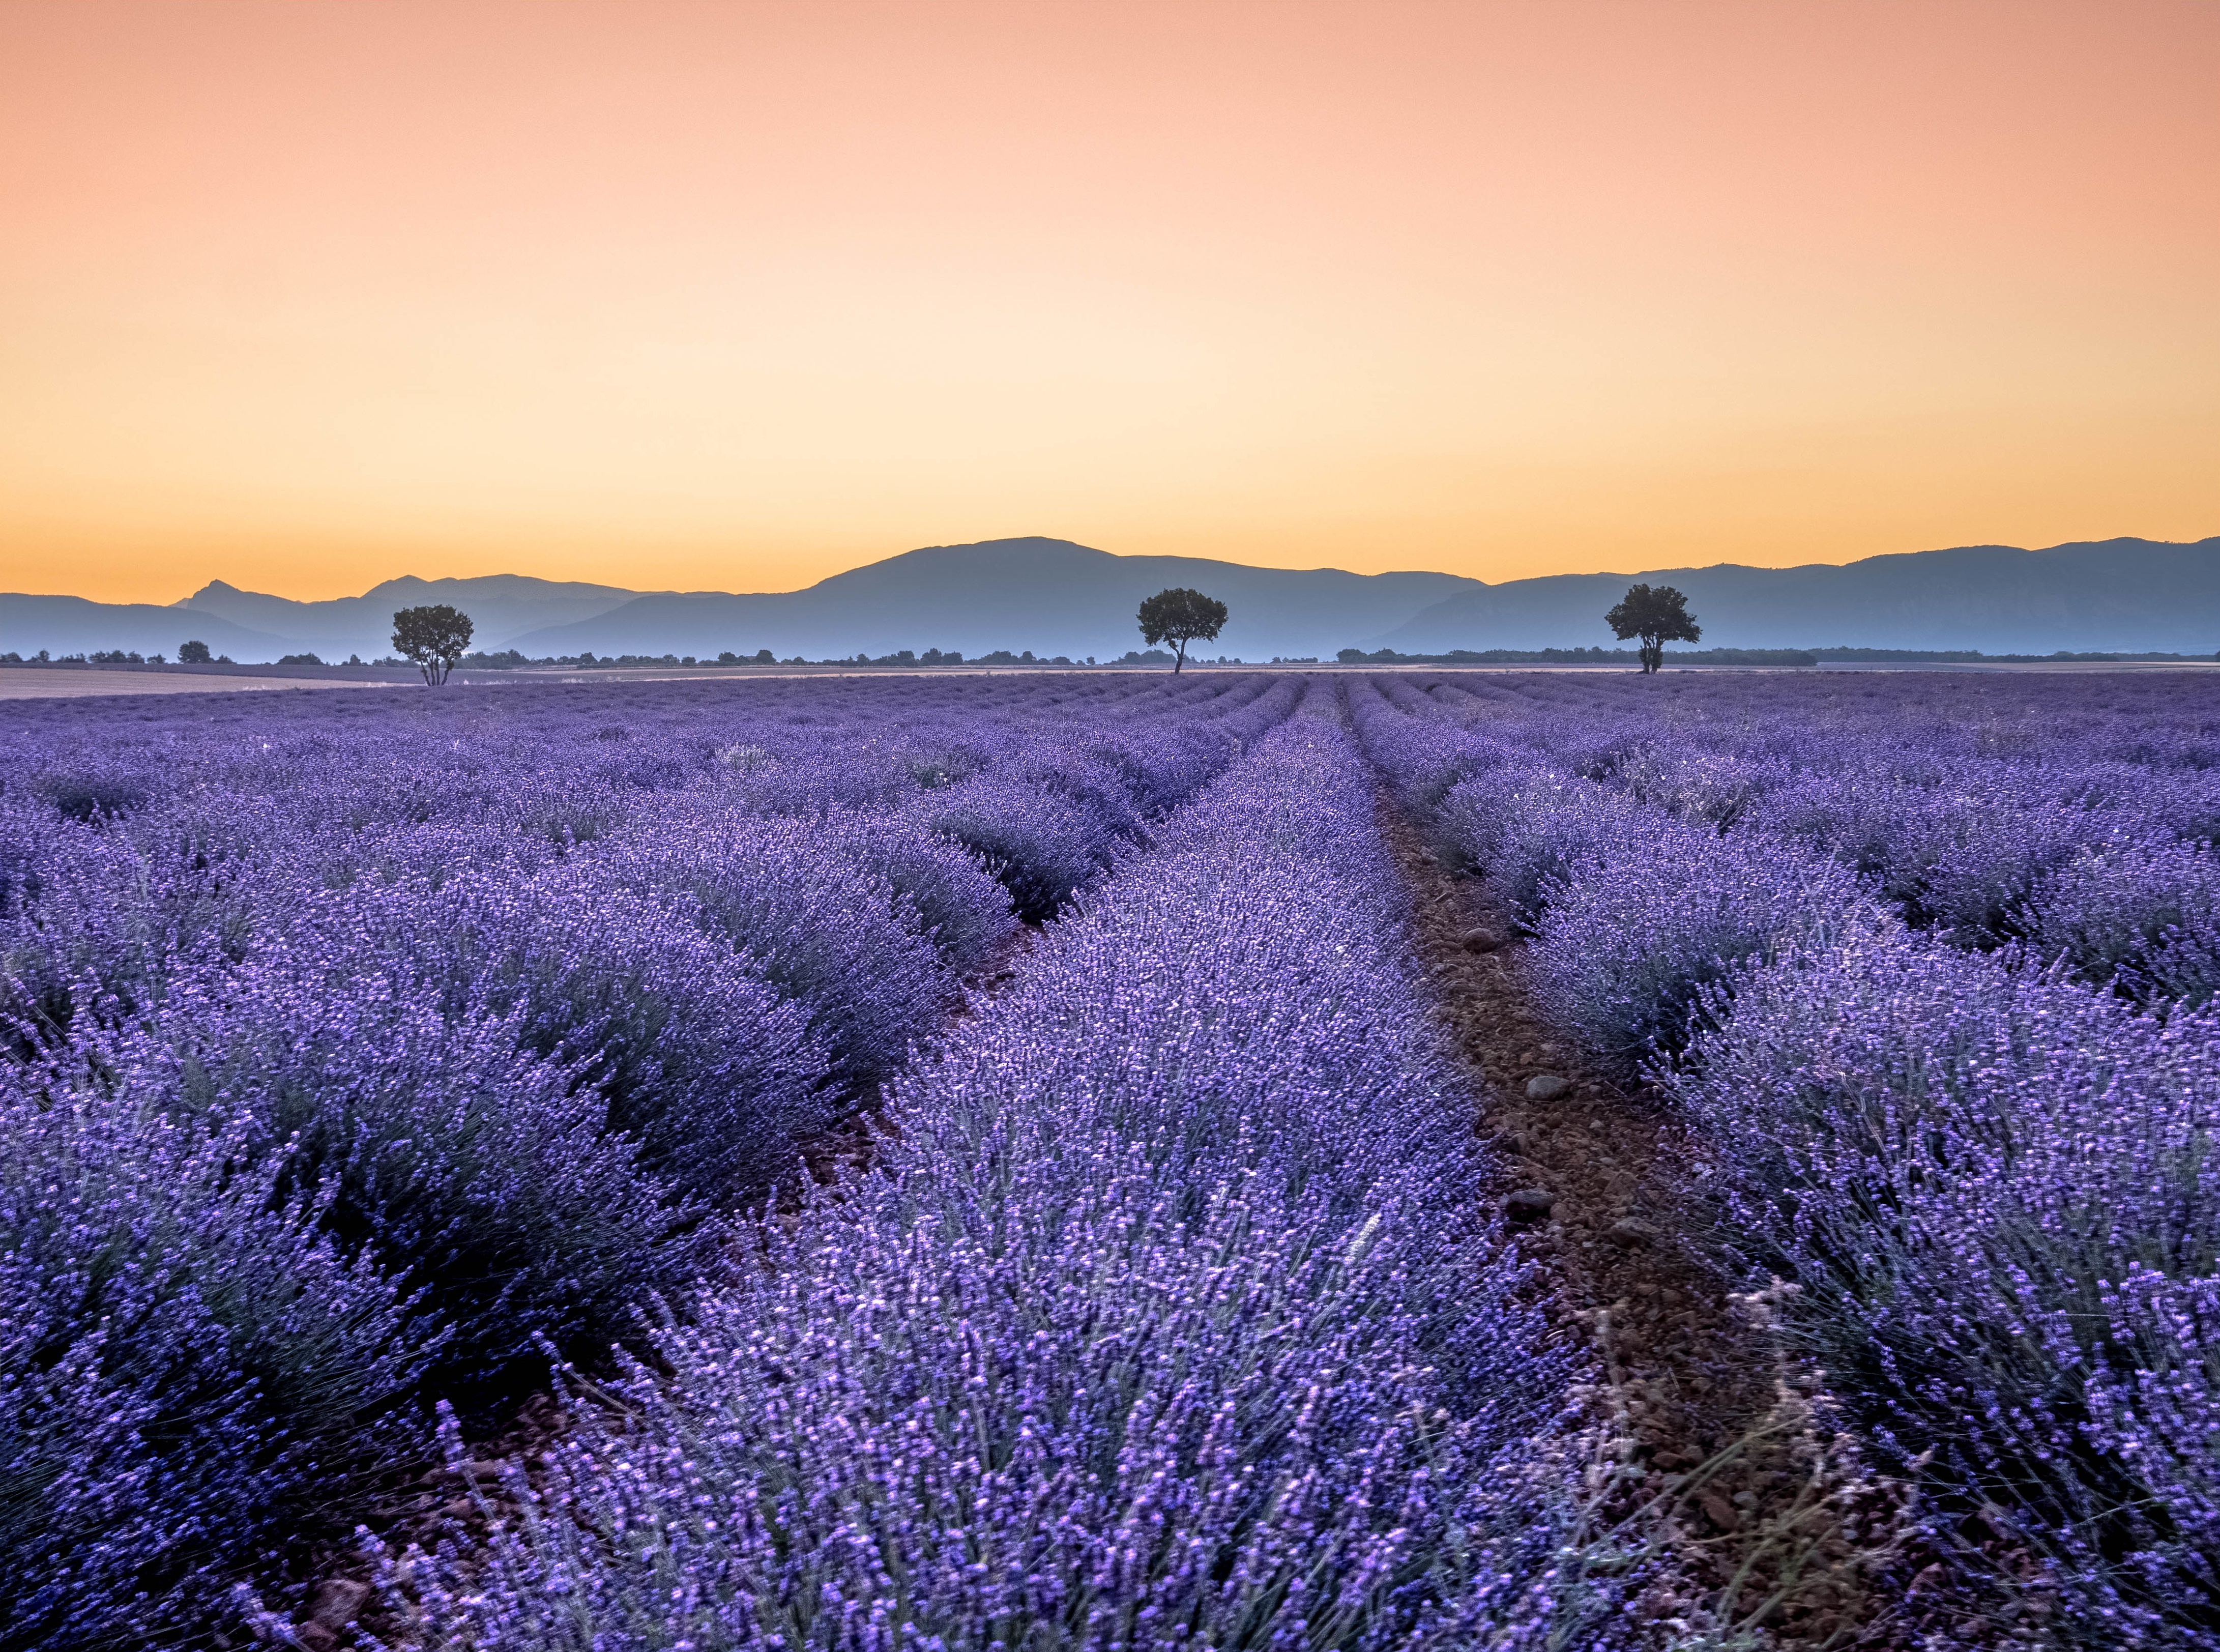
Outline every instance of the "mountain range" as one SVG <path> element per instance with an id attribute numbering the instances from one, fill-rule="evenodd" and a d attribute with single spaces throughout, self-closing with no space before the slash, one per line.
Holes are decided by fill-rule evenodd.
<path id="1" fill-rule="evenodd" d="M 212 583 L 176 604 L 105 604 L 71 596 L 0 594 L 0 652 L 174 651 L 189 637 L 246 664 L 312 652 L 328 661 L 389 653 L 391 615 L 397 608 L 446 602 L 473 617 L 477 648 L 544 656 L 742 653 L 826 658 L 936 647 L 975 656 L 998 649 L 1111 658 L 1140 645 L 1133 615 L 1142 598 L 1168 586 L 1193 586 L 1226 602 L 1232 615 L 1220 639 L 1199 651 L 1250 659 L 1331 656 L 1348 645 L 1411 653 L 1612 644 L 1602 615 L 1631 582 L 1672 584 L 1686 593 L 1708 645 L 1755 648 L 1855 646 L 2043 653 L 2056 651 L 2211 652 L 2220 646 L 2220 536 L 2186 544 L 2122 539 L 2028 550 L 1999 545 L 1967 546 L 1775 570 L 1733 565 L 1549 577 L 1494 583 L 1441 573 L 1280 570 L 1183 557 L 1120 557 L 1057 539 L 1027 538 L 922 548 L 836 575 L 800 591 L 764 594 L 652 592 L 514 576 L 385 582 L 361 596 L 307 603 Z"/>
<path id="2" fill-rule="evenodd" d="M 1608 641 L 1601 615 L 1624 594 L 1630 578 L 1681 589 L 1702 627 L 1705 645 L 1743 648 L 1862 647 L 2035 653 L 2064 651 L 2211 652 L 2220 648 L 2220 536 L 2186 544 L 2125 539 L 2067 544 L 2035 551 L 1996 545 L 1873 557 L 1847 564 L 1763 569 L 1737 565 L 1532 578 L 1463 591 L 1429 608 L 1370 644 L 1413 654 L 1487 647 L 1528 648 Z"/>

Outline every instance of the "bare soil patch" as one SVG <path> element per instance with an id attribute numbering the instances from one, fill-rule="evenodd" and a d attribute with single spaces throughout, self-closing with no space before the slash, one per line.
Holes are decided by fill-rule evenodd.
<path id="1" fill-rule="evenodd" d="M 206 675 L 169 675 L 158 672 L 0 666 L 0 699 L 50 699 L 97 696 L 387 687 L 389 683 L 356 679 Z"/>

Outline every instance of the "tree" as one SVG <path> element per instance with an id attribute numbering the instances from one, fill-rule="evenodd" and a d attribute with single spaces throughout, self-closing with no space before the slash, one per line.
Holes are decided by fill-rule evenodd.
<path id="1" fill-rule="evenodd" d="M 209 648 L 203 641 L 188 640 L 179 646 L 178 654 L 178 663 L 185 664 L 200 664 L 211 663 L 212 657 Z"/>
<path id="2" fill-rule="evenodd" d="M 1701 629 L 1687 609 L 1685 595 L 1673 587 L 1631 586 L 1624 599 L 1606 614 L 1606 619 L 1618 639 L 1639 639 L 1642 670 L 1645 675 L 1661 670 L 1665 641 L 1700 641 Z"/>
<path id="3" fill-rule="evenodd" d="M 1175 645 L 1175 675 L 1183 665 L 1185 648 L 1189 641 L 1216 639 L 1229 614 L 1225 604 L 1193 589 L 1174 587 L 1143 601 L 1138 610 L 1138 623 L 1145 642 L 1152 645 L 1168 641 Z"/>
<path id="4" fill-rule="evenodd" d="M 474 627 L 469 617 L 448 605 L 429 605 L 400 610 L 395 614 L 392 643 L 398 652 L 419 668 L 427 686 L 441 685 L 468 650 Z"/>

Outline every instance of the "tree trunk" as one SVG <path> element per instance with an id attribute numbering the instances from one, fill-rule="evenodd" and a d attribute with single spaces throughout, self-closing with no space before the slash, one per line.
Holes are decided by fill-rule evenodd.
<path id="1" fill-rule="evenodd" d="M 1175 641 L 1175 675 L 1179 674 L 1183 664 L 1185 642 L 1184 639 Z"/>

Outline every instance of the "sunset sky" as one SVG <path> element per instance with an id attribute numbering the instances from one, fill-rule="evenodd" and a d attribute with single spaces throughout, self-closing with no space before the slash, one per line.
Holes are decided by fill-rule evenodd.
<path id="1" fill-rule="evenodd" d="M 1438 569 L 1486 577 L 1733 561 L 1783 564 L 1965 543 L 2220 534 L 2220 7 L 2208 0 L 1906 4 L 1543 3 L 849 4 L 0 1 L 0 588 L 166 602 L 210 578 L 304 598 L 357 593 L 383 577 L 514 572 L 648 588 L 783 589 L 915 545 L 1021 534 L 1288 566 Z"/>

